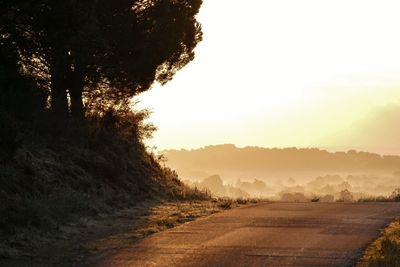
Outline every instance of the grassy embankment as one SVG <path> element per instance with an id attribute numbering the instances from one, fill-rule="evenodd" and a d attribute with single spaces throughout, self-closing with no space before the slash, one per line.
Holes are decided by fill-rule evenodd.
<path id="1" fill-rule="evenodd" d="M 358 262 L 357 267 L 400 267 L 400 217 L 393 222 L 384 230 L 379 238 L 369 246 L 361 260 Z"/>
<path id="2" fill-rule="evenodd" d="M 52 119 L 48 114 L 40 114 L 41 118 L 31 122 L 20 121 L 0 109 L 0 260 L 30 258 L 35 257 L 38 249 L 63 238 L 65 226 L 77 223 L 86 218 L 102 218 L 102 216 L 115 214 L 122 210 L 132 208 L 143 202 L 153 203 L 148 208 L 167 201 L 198 201 L 211 200 L 210 194 L 189 188 L 182 183 L 175 172 L 163 166 L 157 156 L 149 152 L 143 142 L 150 129 L 143 123 L 143 114 L 130 112 L 121 116 L 113 114 L 100 117 L 88 117 L 84 121 L 76 122 L 69 120 L 61 123 Z"/>
<path id="3" fill-rule="evenodd" d="M 381 236 L 368 247 L 360 261 L 358 262 L 357 267 L 400 267 L 400 218 L 398 218 L 393 222 L 386 228 L 382 231 Z M 400 202 L 400 189 L 396 189 L 391 196 L 384 200 L 389 201 Z M 382 199 L 378 199 L 377 201 L 382 201 Z"/>

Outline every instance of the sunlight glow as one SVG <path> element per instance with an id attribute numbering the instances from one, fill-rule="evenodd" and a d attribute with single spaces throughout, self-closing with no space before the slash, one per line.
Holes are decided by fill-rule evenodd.
<path id="1" fill-rule="evenodd" d="M 171 82 L 164 86 L 156 86 L 150 91 L 140 96 L 140 107 L 149 107 L 154 113 L 150 119 L 160 128 L 149 144 L 162 148 L 189 148 L 222 143 L 233 143 L 240 146 L 255 145 L 268 147 L 305 146 L 320 146 L 328 148 L 362 148 L 384 153 L 400 153 L 400 143 L 380 145 L 379 136 L 363 144 L 352 142 L 358 134 L 366 134 L 363 129 L 357 126 L 361 120 L 368 120 L 371 111 L 391 105 L 399 105 L 400 94 L 400 37 L 398 33 L 400 2 L 396 1 L 337 0 L 333 1 L 307 0 L 302 1 L 292 0 L 250 0 L 246 2 L 235 0 L 205 0 L 198 18 L 203 27 L 204 41 L 196 48 L 196 59 L 179 72 Z M 352 131 L 354 138 L 348 138 L 347 131 Z M 390 123 L 382 127 L 390 127 Z"/>

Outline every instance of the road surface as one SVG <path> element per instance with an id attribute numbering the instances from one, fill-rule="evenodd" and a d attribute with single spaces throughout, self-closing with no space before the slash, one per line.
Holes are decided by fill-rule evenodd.
<path id="1" fill-rule="evenodd" d="M 353 266 L 357 261 L 368 244 L 378 237 L 381 229 L 397 216 L 400 216 L 400 203 L 263 203 L 231 210 L 200 219 L 152 236 L 134 245 L 130 248 L 96 261 L 93 265 L 99 266 L 211 266 Z"/>

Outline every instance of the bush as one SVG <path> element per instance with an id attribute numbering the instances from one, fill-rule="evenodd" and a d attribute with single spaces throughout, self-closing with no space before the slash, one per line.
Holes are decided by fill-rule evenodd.
<path id="1" fill-rule="evenodd" d="M 332 195 L 326 194 L 328 195 L 326 195 L 320 199 L 320 202 L 334 202 L 334 196 Z"/>
<path id="2" fill-rule="evenodd" d="M 378 252 L 378 256 L 370 260 L 366 266 L 387 267 L 396 267 L 400 266 L 400 242 L 393 239 L 393 238 L 386 237 L 381 240 L 380 244 L 380 248 Z M 359 266 L 361 267 L 361 263 Z"/>
<path id="3" fill-rule="evenodd" d="M 220 207 L 224 209 L 228 209 L 232 208 L 233 204 L 233 200 L 232 199 L 224 198 L 225 199 L 221 199 L 219 204 L 217 205 Z"/>
<path id="4" fill-rule="evenodd" d="M 354 197 L 352 193 L 348 190 L 346 189 L 342 191 L 339 194 L 339 196 L 337 202 L 352 202 L 354 201 Z"/>
<path id="5" fill-rule="evenodd" d="M 377 262 L 379 267 L 380 266 L 400 266 L 400 242 L 389 238 L 386 238 L 382 241 L 381 246 L 381 250 L 383 258 L 383 259 Z"/>
<path id="6" fill-rule="evenodd" d="M 390 197 L 393 201 L 400 202 L 400 188 L 396 188 L 398 189 L 395 189 L 391 195 L 391 197 Z"/>
<path id="7" fill-rule="evenodd" d="M 372 243 L 356 266 L 359 267 L 373 266 L 374 267 L 395 267 L 400 266 L 400 220 L 397 219 L 389 225 L 382 233 L 382 234 L 376 241 Z"/>
<path id="8" fill-rule="evenodd" d="M 318 196 L 314 196 L 313 198 L 312 196 L 311 202 L 320 202 L 321 198 Z"/>
<path id="9" fill-rule="evenodd" d="M 247 199 L 241 198 L 239 198 L 235 201 L 239 204 L 242 205 L 246 205 L 249 201 Z"/>

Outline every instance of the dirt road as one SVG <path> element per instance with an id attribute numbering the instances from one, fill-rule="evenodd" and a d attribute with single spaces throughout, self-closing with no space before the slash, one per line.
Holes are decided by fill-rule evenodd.
<path id="1" fill-rule="evenodd" d="M 251 206 L 235 209 L 210 216 L 152 236 L 134 245 L 129 249 L 92 261 L 89 265 L 98 266 L 250 266 L 353 266 L 369 243 L 378 237 L 380 229 L 384 227 L 394 218 L 400 215 L 400 203 L 264 203 Z"/>

